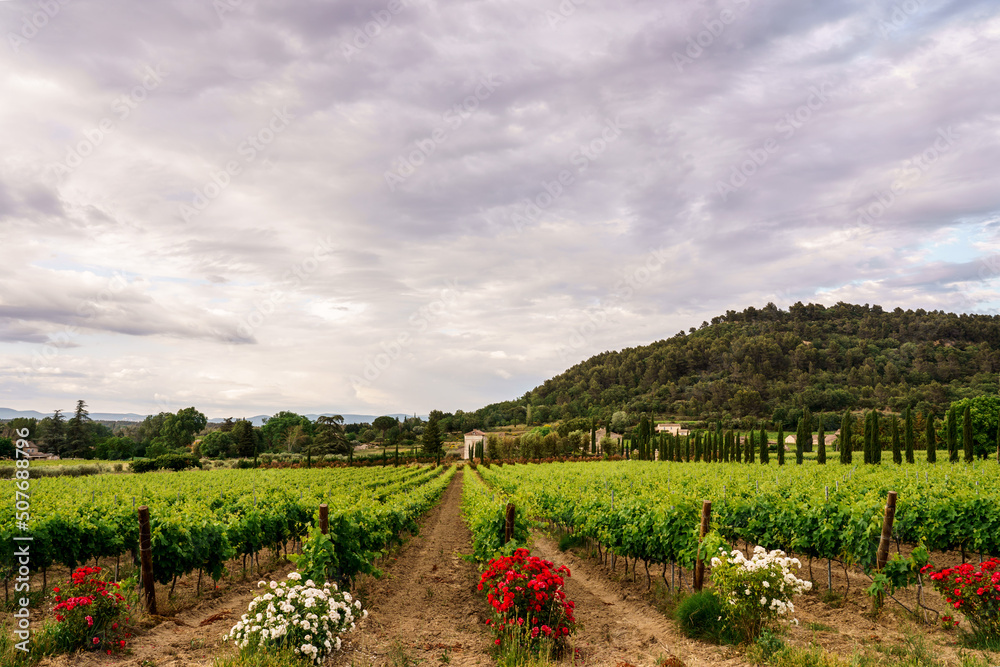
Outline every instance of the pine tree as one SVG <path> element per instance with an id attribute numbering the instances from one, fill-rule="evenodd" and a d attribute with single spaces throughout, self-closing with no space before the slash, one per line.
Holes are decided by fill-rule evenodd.
<path id="1" fill-rule="evenodd" d="M 891 434 L 891 444 L 893 460 L 895 464 L 902 464 L 902 453 L 900 443 L 900 437 L 897 418 L 894 414 L 891 418 L 890 430 Z"/>
<path id="2" fill-rule="evenodd" d="M 784 439 L 783 424 L 779 424 L 777 434 L 777 460 L 779 466 L 783 466 L 785 461 L 785 448 Z"/>
<path id="3" fill-rule="evenodd" d="M 436 458 L 439 463 L 443 447 L 438 423 L 441 413 L 436 410 L 432 410 L 429 416 L 429 420 L 421 436 L 421 443 L 422 449 L 425 455 Z"/>
<path id="4" fill-rule="evenodd" d="M 930 410 L 925 416 L 926 425 L 925 436 L 925 443 L 927 462 L 932 463 L 936 463 L 936 434 L 934 428 L 934 414 Z"/>
<path id="5" fill-rule="evenodd" d="M 760 454 L 759 458 L 762 465 L 767 465 L 769 462 L 769 448 L 768 435 L 765 426 L 762 425 L 760 432 Z"/>
<path id="6" fill-rule="evenodd" d="M 818 425 L 817 442 L 817 463 L 821 465 L 826 463 L 826 453 L 825 436 L 823 420 L 821 418 Z"/>
<path id="7" fill-rule="evenodd" d="M 851 428 L 852 422 L 852 417 L 850 411 L 846 410 L 842 419 L 839 439 L 840 441 L 840 462 L 843 464 L 851 464 L 853 449 Z"/>
<path id="8" fill-rule="evenodd" d="M 963 437 L 964 459 L 965 463 L 972 463 L 974 456 L 974 446 L 972 432 L 972 419 L 970 406 L 967 404 L 965 408 L 963 418 Z"/>
<path id="9" fill-rule="evenodd" d="M 90 420 L 85 401 L 81 399 L 77 403 L 76 409 L 73 417 L 69 419 L 66 425 L 66 437 L 65 441 L 66 451 L 74 457 L 81 458 L 90 458 L 90 446 L 87 426 Z M 66 452 L 60 452 L 61 456 Z"/>
<path id="10" fill-rule="evenodd" d="M 914 457 L 915 439 L 913 418 L 911 409 L 908 406 L 905 411 L 904 422 L 904 440 L 905 458 L 906 462 L 910 464 L 914 463 Z"/>

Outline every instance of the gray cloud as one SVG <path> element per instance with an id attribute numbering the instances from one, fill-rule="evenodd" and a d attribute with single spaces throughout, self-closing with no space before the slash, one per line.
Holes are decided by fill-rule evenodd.
<path id="1" fill-rule="evenodd" d="M 0 380 L 0 397 L 18 408 L 85 395 L 93 407 L 139 411 L 168 402 L 250 413 L 282 409 L 359 412 L 470 408 L 516 395 L 595 352 L 651 342 L 725 311 L 768 302 L 853 300 L 911 307 L 994 311 L 996 274 L 976 258 L 995 256 L 1000 140 L 995 136 L 1000 19 L 995 3 L 975 2 L 861 3 L 719 0 L 709 3 L 580 3 L 464 3 L 433 0 L 271 3 L 231 0 L 227 12 L 190 0 L 140 6 L 73 0 L 26 37 L 35 4 L 0 3 L 0 32 L 20 37 L 0 54 L 0 109 L 0 244 L 0 359 L 18 380 Z M 366 386 L 352 382 L 389 347 L 396 355 Z M 667 258 L 655 271 L 635 273 L 656 248 Z M 72 170 L 57 169 L 73 151 L 86 154 Z M 948 247 L 935 244 L 948 233 L 959 239 Z"/>

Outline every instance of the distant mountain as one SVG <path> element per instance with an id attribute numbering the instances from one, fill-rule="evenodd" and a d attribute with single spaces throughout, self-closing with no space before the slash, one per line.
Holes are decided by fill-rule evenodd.
<path id="1" fill-rule="evenodd" d="M 147 416 L 134 413 L 90 413 L 90 419 L 97 421 L 127 421 L 140 422 Z M 33 410 L 15 410 L 7 408 L 0 408 L 0 420 L 8 420 L 20 417 L 41 419 L 51 416 L 51 412 L 43 413 Z M 346 424 L 363 423 L 370 423 L 380 415 L 342 414 Z M 254 426 L 261 426 L 270 415 L 261 414 L 248 418 Z M 310 414 L 304 415 L 314 422 L 320 416 L 331 416 L 336 413 L 323 413 L 323 415 L 317 414 Z M 396 413 L 388 415 L 403 420 L 412 415 Z M 220 417 L 215 417 L 207 421 L 215 423 L 225 421 Z M 68 419 L 72 415 L 72 411 L 63 411 Z M 241 418 L 234 414 L 234 418 Z"/>

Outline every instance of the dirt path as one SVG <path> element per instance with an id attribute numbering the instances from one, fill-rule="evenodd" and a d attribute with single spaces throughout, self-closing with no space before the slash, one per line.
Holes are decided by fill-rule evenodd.
<path id="1" fill-rule="evenodd" d="M 459 556 L 472 553 L 471 534 L 459 515 L 463 471 L 459 471 L 446 491 L 441 502 L 428 513 L 420 534 L 412 538 L 396 555 L 383 580 L 366 582 L 363 597 L 370 601 L 369 616 L 356 631 L 345 636 L 345 647 L 333 664 L 346 666 L 440 664 L 463 666 L 495 664 L 488 653 L 490 639 L 484 624 L 488 611 L 486 604 L 475 593 L 477 574 L 475 567 Z"/>
<path id="2" fill-rule="evenodd" d="M 716 665 L 744 665 L 749 664 L 737 657 L 733 649 L 713 646 L 687 639 L 653 606 L 627 587 L 616 584 L 600 566 L 593 561 L 578 557 L 570 551 L 560 553 L 554 541 L 537 531 L 534 535 L 533 554 L 569 567 L 571 574 L 565 585 L 568 597 L 575 602 L 578 627 L 574 641 L 577 665 L 616 665 L 681 667 L 677 660 L 689 667 Z"/>

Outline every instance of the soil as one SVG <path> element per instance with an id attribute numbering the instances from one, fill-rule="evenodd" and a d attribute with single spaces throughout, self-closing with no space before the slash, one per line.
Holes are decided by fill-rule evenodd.
<path id="1" fill-rule="evenodd" d="M 428 513 L 418 536 L 414 536 L 391 560 L 381 580 L 359 580 L 359 596 L 370 615 L 353 632 L 347 635 L 340 655 L 334 657 L 334 666 L 446 664 L 459 666 L 495 664 L 489 654 L 490 640 L 485 623 L 490 609 L 475 591 L 478 578 L 475 566 L 461 557 L 472 552 L 471 535 L 460 514 L 462 471 L 458 472 L 445 492 L 441 502 Z"/>
<path id="2" fill-rule="evenodd" d="M 574 636 L 575 665 L 632 665 L 636 667 L 667 665 L 671 667 L 721 665 L 745 665 L 733 649 L 698 642 L 684 637 L 676 628 L 644 595 L 645 591 L 628 582 L 620 583 L 613 580 L 597 560 L 569 551 L 560 553 L 554 541 L 537 531 L 533 537 L 532 553 L 555 563 L 567 565 L 572 573 L 565 583 L 566 595 L 576 603 L 577 630 Z M 619 560 L 619 571 L 624 567 Z"/>

